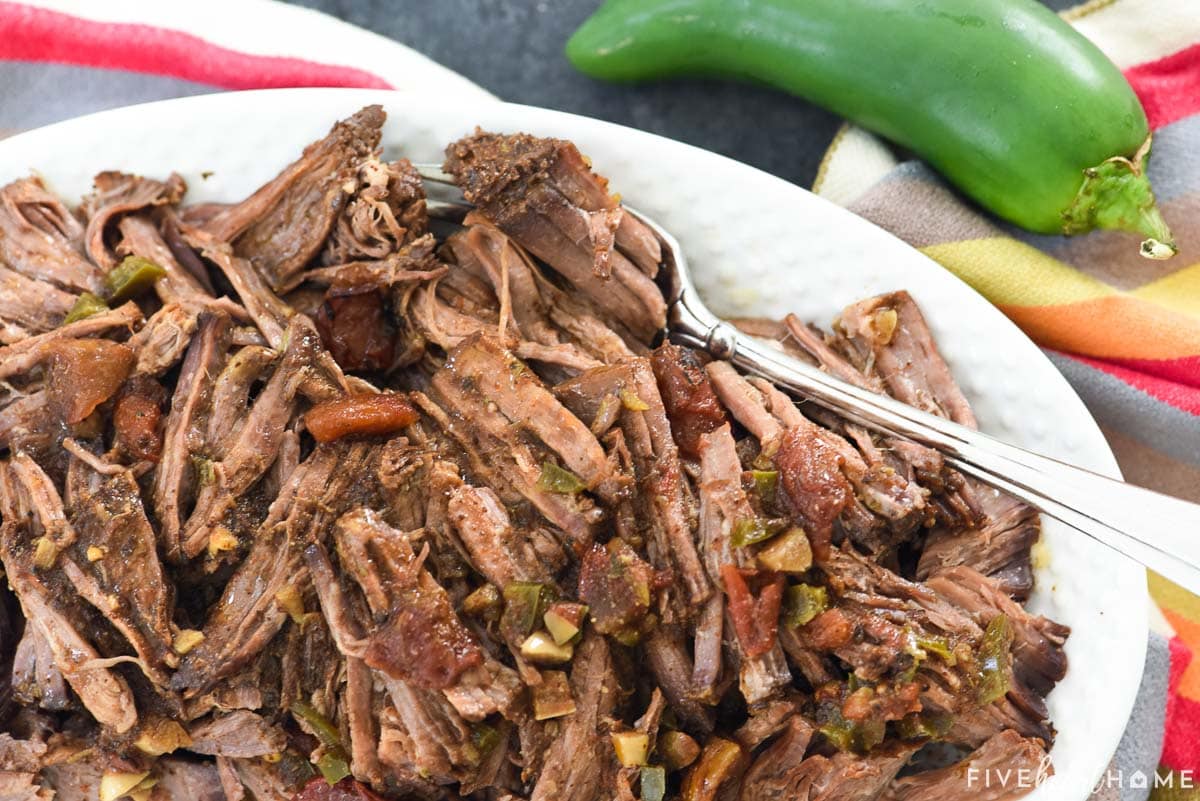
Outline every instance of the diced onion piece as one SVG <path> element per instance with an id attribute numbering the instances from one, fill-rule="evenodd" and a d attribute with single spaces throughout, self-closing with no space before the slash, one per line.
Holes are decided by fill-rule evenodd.
<path id="1" fill-rule="evenodd" d="M 580 633 L 589 607 L 583 604 L 564 602 L 553 603 L 543 617 L 545 625 L 557 644 L 563 645 L 573 640 Z"/>
<path id="2" fill-rule="evenodd" d="M 176 636 L 174 642 L 174 649 L 178 654 L 183 655 L 188 653 L 205 639 L 205 635 L 201 631 L 190 629 L 182 629 Z"/>
<path id="3" fill-rule="evenodd" d="M 620 400 L 625 408 L 632 411 L 647 411 L 650 407 L 644 400 L 631 390 L 626 388 L 622 388 L 619 393 Z"/>
<path id="4" fill-rule="evenodd" d="M 215 557 L 221 553 L 234 550 L 238 547 L 239 541 L 237 537 L 227 528 L 223 526 L 217 526 L 210 535 L 207 547 L 207 551 L 210 557 Z"/>
<path id="5" fill-rule="evenodd" d="M 52 568 L 56 561 L 59 551 L 56 545 L 46 536 L 37 538 L 34 551 L 33 564 L 36 569 L 44 570 Z"/>
<path id="6" fill-rule="evenodd" d="M 773 540 L 760 551 L 757 556 L 758 563 L 766 569 L 788 573 L 803 573 L 812 566 L 812 550 L 807 536 L 803 529 L 797 527 L 791 529 Z"/>
<path id="7" fill-rule="evenodd" d="M 535 631 L 520 645 L 520 654 L 534 664 L 562 664 L 570 661 L 573 656 L 573 645 L 558 645 L 547 631 Z"/>
<path id="8" fill-rule="evenodd" d="M 102 775 L 99 788 L 99 801 L 114 801 L 127 795 L 145 779 L 149 776 L 149 770 L 140 772 L 110 772 Z"/>
<path id="9" fill-rule="evenodd" d="M 646 764 L 646 760 L 649 752 L 649 735 L 642 732 L 627 731 L 611 733 L 611 737 L 616 755 L 621 765 L 625 767 L 639 767 Z"/>
<path id="10" fill-rule="evenodd" d="M 134 744 L 138 749 L 147 755 L 156 757 L 164 754 L 171 753 L 180 748 L 189 747 L 192 743 L 191 737 L 177 721 L 164 718 L 158 718 L 144 724 L 141 732 Z"/>
<path id="11" fill-rule="evenodd" d="M 275 594 L 275 600 L 279 607 L 287 613 L 294 623 L 301 624 L 306 620 L 304 603 L 299 590 L 293 585 L 288 585 Z"/>

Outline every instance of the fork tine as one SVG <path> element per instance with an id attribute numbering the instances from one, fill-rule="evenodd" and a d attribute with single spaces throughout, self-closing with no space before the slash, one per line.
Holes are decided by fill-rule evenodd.
<path id="1" fill-rule="evenodd" d="M 427 214 L 431 218 L 460 224 L 464 218 L 474 207 L 464 202 L 456 202 L 427 198 L 426 203 Z"/>
<path id="2" fill-rule="evenodd" d="M 464 199 L 461 192 L 456 185 L 453 177 L 441 170 L 438 165 L 427 163 L 414 163 L 413 166 L 424 182 L 427 195 L 426 206 L 428 215 L 433 218 L 459 224 L 473 206 Z"/>
<path id="3" fill-rule="evenodd" d="M 413 166 L 421 177 L 428 182 L 456 186 L 456 182 L 454 177 L 443 171 L 438 164 L 426 163 L 414 163 Z"/>

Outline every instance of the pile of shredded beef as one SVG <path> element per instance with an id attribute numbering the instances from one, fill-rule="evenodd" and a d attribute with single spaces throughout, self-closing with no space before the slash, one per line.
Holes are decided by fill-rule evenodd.
<path id="1" fill-rule="evenodd" d="M 449 146 L 445 166 L 476 209 L 443 239 L 432 235 L 421 181 L 409 162 L 380 160 L 381 108 L 369 107 L 342 122 L 256 193 L 236 204 L 184 205 L 185 181 L 100 172 L 93 192 L 72 210 L 34 176 L 0 188 L 0 556 L 6 581 L 0 613 L 0 798 L 197 801 L 460 798 L 533 801 L 1004 798 L 1022 793 L 1000 777 L 1040 766 L 1054 736 L 1043 698 L 1065 674 L 1065 627 L 1025 611 L 1039 521 L 1033 510 L 950 469 L 936 451 L 870 433 L 699 353 L 664 343 L 659 244 L 569 141 L 477 132 Z M 737 320 L 745 330 L 844 379 L 970 426 L 976 422 L 910 296 L 897 292 L 851 304 L 827 334 L 798 321 Z"/>

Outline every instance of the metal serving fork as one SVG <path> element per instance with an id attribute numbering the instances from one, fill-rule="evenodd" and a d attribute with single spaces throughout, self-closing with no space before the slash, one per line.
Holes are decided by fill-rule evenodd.
<path id="1" fill-rule="evenodd" d="M 623 207 L 653 231 L 663 247 L 659 281 L 669 304 L 666 335 L 674 342 L 707 351 L 712 357 L 729 361 L 744 372 L 764 378 L 796 396 L 819 405 L 869 429 L 889 435 L 902 437 L 940 451 L 948 463 L 963 473 L 1006 492 L 1194 592 L 1200 592 L 1200 506 L 1139 487 L 1018 447 L 846 382 L 743 333 L 717 317 L 702 302 L 694 286 L 681 247 L 672 235 L 650 218 L 627 206 Z M 430 216 L 458 222 L 470 207 L 454 189 L 439 189 L 429 200 Z M 453 179 L 434 165 L 415 165 L 427 184 L 454 187 Z"/>

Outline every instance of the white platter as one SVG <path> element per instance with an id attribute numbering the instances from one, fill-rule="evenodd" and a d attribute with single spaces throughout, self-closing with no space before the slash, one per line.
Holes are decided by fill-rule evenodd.
<path id="1" fill-rule="evenodd" d="M 798 315 L 826 326 L 844 305 L 873 293 L 908 288 L 928 317 L 943 352 L 988 433 L 1105 474 L 1119 476 L 1116 463 L 1099 429 L 1065 380 L 1032 342 L 982 297 L 920 253 L 873 225 L 795 186 L 732 160 L 657 136 L 577 116 L 521 106 L 363 90 L 299 89 L 202 96 L 120 109 L 71 120 L 0 142 L 0 182 L 38 171 L 58 193 L 73 201 L 89 190 L 94 173 L 113 168 L 158 177 L 177 170 L 189 181 L 189 200 L 239 200 L 278 171 L 338 119 L 369 103 L 381 103 L 390 114 L 384 133 L 385 155 L 440 162 L 444 146 L 477 126 L 500 131 L 524 131 L 573 139 L 629 203 L 657 219 L 681 241 L 705 300 L 720 314 Z M 1038 572 L 1033 608 L 1073 628 L 1067 647 L 1071 670 L 1047 700 L 1059 736 L 1052 752 L 1056 775 L 1029 797 L 1040 801 L 1082 801 L 1108 764 L 1131 712 L 1144 664 L 1148 602 L 1144 570 L 1065 527 L 1046 520 L 1044 538 L 1051 558 Z"/>

